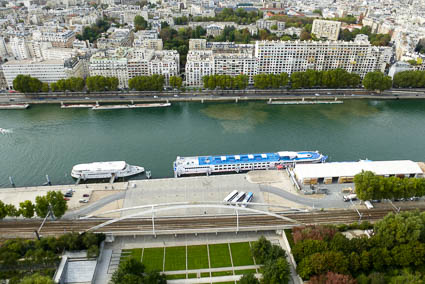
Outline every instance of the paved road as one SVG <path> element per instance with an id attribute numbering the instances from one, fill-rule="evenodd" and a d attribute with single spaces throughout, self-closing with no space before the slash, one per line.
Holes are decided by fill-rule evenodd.
<path id="1" fill-rule="evenodd" d="M 304 197 L 300 195 L 296 195 L 275 187 L 266 185 L 259 185 L 262 192 L 266 192 L 274 194 L 290 201 L 305 205 L 310 207 L 321 208 L 349 208 L 351 205 L 351 203 L 344 202 L 334 194 L 327 195 L 323 198 L 312 198 Z"/>
<path id="2" fill-rule="evenodd" d="M 95 202 L 89 205 L 77 210 L 67 212 L 62 218 L 65 219 L 75 219 L 82 215 L 87 215 L 114 201 L 125 198 L 126 191 L 123 191 L 112 195 L 110 195 Z"/>

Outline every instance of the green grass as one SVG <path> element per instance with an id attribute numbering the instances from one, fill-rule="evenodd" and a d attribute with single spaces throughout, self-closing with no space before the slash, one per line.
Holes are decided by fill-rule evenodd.
<path id="1" fill-rule="evenodd" d="M 148 271 L 150 270 L 154 270 L 163 271 L 163 258 L 164 248 L 145 248 L 144 250 L 142 263 L 143 263 Z"/>
<path id="2" fill-rule="evenodd" d="M 188 245 L 187 250 L 188 260 L 187 258 L 188 265 L 188 269 L 198 269 L 209 268 L 207 246 L 205 245 L 199 245 L 195 246 L 189 246 Z"/>
<path id="3" fill-rule="evenodd" d="M 256 273 L 256 269 L 244 269 L 242 270 L 235 270 L 235 275 L 241 275 L 245 274 L 254 273 L 254 274 Z"/>
<path id="4" fill-rule="evenodd" d="M 232 253 L 233 265 L 236 266 L 254 265 L 253 257 L 252 256 L 250 246 L 248 242 L 242 242 L 240 243 L 230 243 L 231 253 Z"/>
<path id="5" fill-rule="evenodd" d="M 197 278 L 197 274 L 195 273 L 189 273 L 188 276 L 189 280 L 191 278 Z"/>
<path id="6" fill-rule="evenodd" d="M 233 275 L 233 272 L 231 271 L 221 271 L 217 272 L 212 272 L 212 277 L 222 276 L 226 276 Z"/>
<path id="7" fill-rule="evenodd" d="M 186 279 L 186 274 L 178 274 L 176 275 L 166 275 L 166 279 L 168 280 L 179 279 Z"/>
<path id="8" fill-rule="evenodd" d="M 232 266 L 230 256 L 228 245 L 227 243 L 225 244 L 217 244 L 209 245 L 210 260 L 211 266 L 212 268 L 225 267 L 230 267 Z"/>
<path id="9" fill-rule="evenodd" d="M 186 247 L 182 246 L 178 247 L 168 247 L 166 248 L 165 257 L 165 271 L 186 270 Z"/>
<path id="10" fill-rule="evenodd" d="M 204 277 L 210 277 L 210 273 L 208 272 L 201 272 L 201 278 Z"/>
<path id="11" fill-rule="evenodd" d="M 135 259 L 141 260 L 142 253 L 143 249 L 142 248 L 139 248 L 135 249 L 131 249 L 123 250 L 121 255 L 120 260 L 123 260 L 129 257 L 137 258 Z"/>

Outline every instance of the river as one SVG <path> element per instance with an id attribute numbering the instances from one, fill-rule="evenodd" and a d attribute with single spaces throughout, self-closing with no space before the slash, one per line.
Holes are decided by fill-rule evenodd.
<path id="1" fill-rule="evenodd" d="M 373 160 L 410 159 L 417 161 L 425 161 L 425 100 L 380 101 L 370 100 L 354 100 L 334 105 L 268 105 L 262 102 L 224 103 L 176 103 L 168 108 L 111 110 L 95 111 L 88 109 L 60 109 L 59 105 L 33 105 L 29 110 L 0 110 L 0 128 L 7 129 L 9 133 L 0 134 L 0 187 L 10 187 L 8 176 L 13 176 L 16 186 L 42 185 L 46 180 L 44 175 L 48 174 L 53 184 L 64 184 L 73 183 L 70 172 L 73 165 L 86 162 L 124 160 L 131 164 L 140 165 L 152 171 L 152 178 L 173 177 L 172 163 L 177 156 L 269 152 L 284 150 L 318 150 L 329 156 L 329 161 L 349 161 L 367 158 Z"/>

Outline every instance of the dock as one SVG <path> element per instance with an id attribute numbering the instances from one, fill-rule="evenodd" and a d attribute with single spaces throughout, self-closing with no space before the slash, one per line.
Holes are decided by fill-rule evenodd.
<path id="1" fill-rule="evenodd" d="M 96 105 L 94 104 L 64 104 L 62 101 L 61 103 L 61 107 L 62 109 L 75 108 L 92 108 Z"/>
<path id="2" fill-rule="evenodd" d="M 163 107 L 167 107 L 171 106 L 171 103 L 167 103 L 156 103 L 136 104 L 128 104 L 108 105 L 98 105 L 100 104 L 93 105 L 92 110 L 106 110 L 121 109 L 125 109 L 144 108 Z"/>
<path id="3" fill-rule="evenodd" d="M 274 101 L 271 99 L 270 98 L 267 104 L 274 105 L 304 105 L 323 104 L 341 104 L 344 102 L 335 98 L 335 100 L 305 100 L 303 97 L 301 101 Z"/>

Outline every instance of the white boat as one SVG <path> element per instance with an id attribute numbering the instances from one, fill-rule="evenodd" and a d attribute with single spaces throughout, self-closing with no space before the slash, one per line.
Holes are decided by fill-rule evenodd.
<path id="1" fill-rule="evenodd" d="M 65 109 L 70 108 L 92 108 L 96 105 L 94 104 L 63 104 L 62 103 L 61 108 Z"/>
<path id="2" fill-rule="evenodd" d="M 102 179 L 114 177 L 115 178 L 126 177 L 139 174 L 144 172 L 144 168 L 139 166 L 128 165 L 125 161 L 112 161 L 110 162 L 96 162 L 92 163 L 80 164 L 74 166 L 71 172 L 71 176 L 75 178 L 84 180 L 89 179 Z"/>
<path id="3" fill-rule="evenodd" d="M 161 107 L 167 107 L 171 106 L 171 103 L 148 103 L 146 104 L 133 104 L 128 106 L 131 108 L 144 108 Z"/>
<path id="4" fill-rule="evenodd" d="M 128 109 L 130 108 L 129 105 L 94 105 L 96 106 L 92 107 L 92 110 L 106 110 L 123 109 Z"/>
<path id="5" fill-rule="evenodd" d="M 29 104 L 0 104 L 0 109 L 27 109 L 29 106 Z"/>

